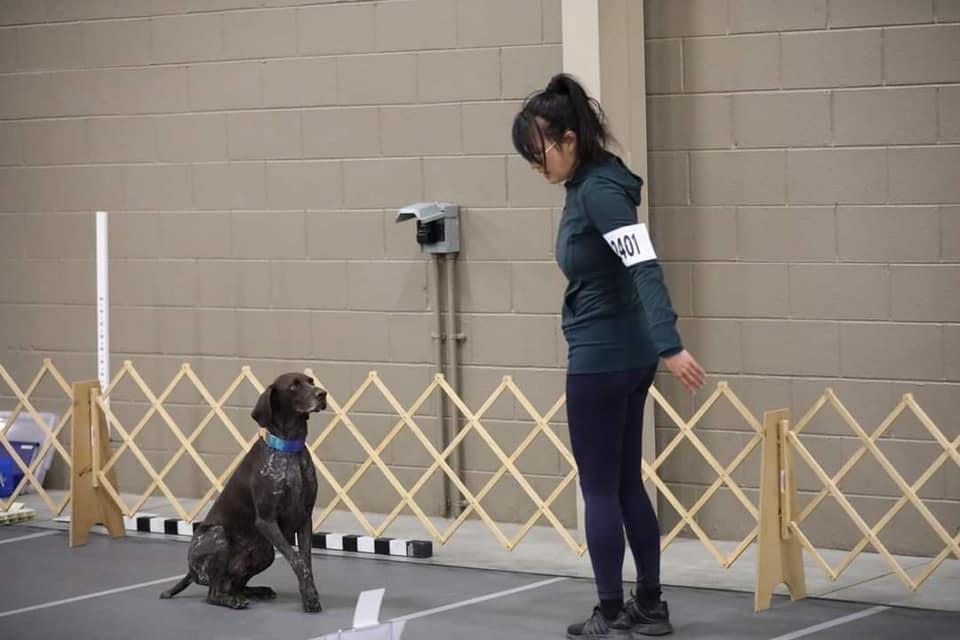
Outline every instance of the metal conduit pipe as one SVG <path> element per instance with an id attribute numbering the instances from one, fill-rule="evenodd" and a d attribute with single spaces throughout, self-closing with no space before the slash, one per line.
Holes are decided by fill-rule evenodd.
<path id="1" fill-rule="evenodd" d="M 435 342 L 435 372 L 444 374 L 444 336 L 441 306 L 441 273 L 443 258 L 442 254 L 433 254 L 433 311 L 434 329 L 431 336 Z M 450 428 L 446 415 L 446 396 L 441 393 L 438 399 L 437 412 L 438 420 L 441 427 L 441 451 L 445 450 L 452 439 Z M 447 475 L 443 473 L 443 518 L 450 518 L 452 509 L 452 482 Z"/>
<path id="2" fill-rule="evenodd" d="M 466 337 L 458 331 L 457 320 L 456 253 L 450 253 L 446 255 L 447 313 L 447 330 L 446 335 L 447 341 L 449 369 L 449 384 L 458 397 L 462 397 L 460 383 L 459 345 Z M 448 414 L 449 427 L 444 430 L 448 432 L 448 444 L 460 430 L 459 414 L 454 406 Z M 457 448 L 454 468 L 458 476 L 465 482 L 465 453 L 464 444 L 462 441 Z M 462 497 L 456 500 L 456 515 L 460 515 L 466 507 L 466 502 Z"/>

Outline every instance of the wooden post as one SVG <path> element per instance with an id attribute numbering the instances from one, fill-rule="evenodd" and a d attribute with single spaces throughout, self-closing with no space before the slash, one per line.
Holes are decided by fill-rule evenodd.
<path id="1" fill-rule="evenodd" d="M 778 442 L 782 454 L 783 462 L 780 471 L 783 478 L 780 487 L 781 540 L 783 580 L 789 591 L 792 601 L 796 601 L 807 597 L 801 544 L 799 539 L 790 532 L 790 524 L 795 514 L 800 512 L 797 498 L 796 481 L 792 453 L 788 436 L 790 425 L 789 415 L 778 422 L 779 437 Z"/>
<path id="2" fill-rule="evenodd" d="M 786 431 L 789 424 L 789 410 L 784 409 L 765 413 L 760 488 L 760 527 L 757 556 L 757 574 L 755 594 L 755 612 L 764 611 L 770 607 L 773 593 L 776 586 L 782 583 L 786 585 L 793 601 L 806 597 L 804 570 L 800 543 L 795 536 L 790 535 L 788 517 L 797 512 L 794 472 L 790 460 Z"/>
<path id="3" fill-rule="evenodd" d="M 74 395 L 71 444 L 72 448 L 71 501 L 71 512 L 69 542 L 71 547 L 85 544 L 90 530 L 96 524 L 104 524 L 113 538 L 125 536 L 122 512 L 108 493 L 100 486 L 97 477 L 99 464 L 94 465 L 94 456 L 101 460 L 108 460 L 111 454 L 106 428 L 100 417 L 95 400 L 100 388 L 99 381 L 88 381 L 73 384 Z M 116 487 L 115 470 L 111 469 L 107 475 Z"/>

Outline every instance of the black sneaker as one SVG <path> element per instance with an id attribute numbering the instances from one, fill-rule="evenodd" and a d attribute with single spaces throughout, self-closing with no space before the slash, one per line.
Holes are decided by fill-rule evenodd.
<path id="1" fill-rule="evenodd" d="M 570 625 L 567 629 L 567 638 L 571 640 L 588 639 L 619 639 L 630 638 L 632 622 L 623 609 L 615 620 L 608 620 L 601 612 L 599 606 L 594 608 L 593 613 L 586 621 Z"/>
<path id="2" fill-rule="evenodd" d="M 669 611 L 667 603 L 663 601 L 659 601 L 651 605 L 639 602 L 634 596 L 625 605 L 623 611 L 629 619 L 632 625 L 631 629 L 633 636 L 659 636 L 671 634 L 673 630 L 669 617 Z"/>

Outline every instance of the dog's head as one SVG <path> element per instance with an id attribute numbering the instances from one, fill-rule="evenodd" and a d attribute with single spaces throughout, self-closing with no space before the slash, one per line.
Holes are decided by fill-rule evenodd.
<path id="1" fill-rule="evenodd" d="M 260 395 L 251 415 L 258 424 L 269 431 L 273 431 L 285 423 L 295 418 L 305 419 L 309 413 L 316 412 L 326 409 L 326 391 L 315 385 L 309 377 L 301 373 L 286 373 L 277 377 Z"/>

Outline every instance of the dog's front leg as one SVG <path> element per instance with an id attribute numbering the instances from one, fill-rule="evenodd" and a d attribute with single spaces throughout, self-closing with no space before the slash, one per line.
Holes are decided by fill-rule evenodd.
<path id="1" fill-rule="evenodd" d="M 298 532 L 298 549 L 300 557 L 304 565 L 305 580 L 300 587 L 305 610 L 312 612 L 320 611 L 321 607 L 312 569 L 312 521 L 309 514 Z"/>
<path id="2" fill-rule="evenodd" d="M 302 549 L 300 554 L 296 553 L 291 545 L 283 535 L 275 519 L 268 519 L 258 516 L 256 526 L 259 532 L 267 538 L 286 559 L 297 577 L 300 591 L 303 601 L 304 610 L 312 613 L 319 612 L 321 608 L 318 595 L 314 584 L 309 555 L 309 545 L 307 545 L 307 561 L 302 556 Z"/>

